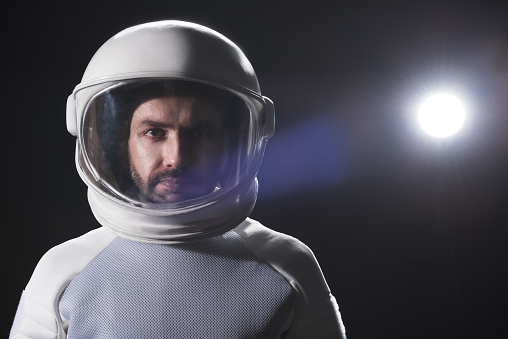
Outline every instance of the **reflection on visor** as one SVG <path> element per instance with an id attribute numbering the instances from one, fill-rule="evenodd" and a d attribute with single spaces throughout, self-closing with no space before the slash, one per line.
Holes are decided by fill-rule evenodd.
<path id="1" fill-rule="evenodd" d="M 82 134 L 84 153 L 97 181 L 101 182 L 104 189 L 140 202 L 173 203 L 196 198 L 236 185 L 247 152 L 249 124 L 249 111 L 242 100 L 227 91 L 203 84 L 176 80 L 129 81 L 112 86 L 98 93 L 89 103 L 84 114 Z"/>

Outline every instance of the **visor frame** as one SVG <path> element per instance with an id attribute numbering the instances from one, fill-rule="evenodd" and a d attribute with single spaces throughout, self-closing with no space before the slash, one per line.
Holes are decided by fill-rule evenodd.
<path id="1" fill-rule="evenodd" d="M 140 213 L 157 214 L 161 213 L 165 214 L 172 212 L 181 213 L 182 209 L 197 208 L 217 199 L 224 199 L 227 195 L 234 194 L 236 186 L 240 186 L 241 182 L 249 183 L 255 180 L 264 151 L 267 139 L 263 134 L 264 128 L 263 122 L 264 118 L 263 113 L 266 102 L 260 95 L 247 91 L 249 95 L 205 81 L 174 78 L 166 78 L 156 77 L 154 78 L 139 78 L 116 81 L 101 82 L 94 85 L 83 86 L 73 92 L 76 112 L 76 118 L 79 122 L 77 130 L 76 165 L 81 178 L 89 187 L 110 199 L 114 200 L 118 203 L 137 209 Z M 219 189 L 203 196 L 173 203 L 155 203 L 138 201 L 121 192 L 110 184 L 93 165 L 87 151 L 86 138 L 87 119 L 90 112 L 90 107 L 97 98 L 114 89 L 137 82 L 163 81 L 172 80 L 194 82 L 208 85 L 228 92 L 239 98 L 246 106 L 248 113 L 248 123 L 249 127 L 246 159 L 239 169 L 240 176 L 236 185 Z"/>

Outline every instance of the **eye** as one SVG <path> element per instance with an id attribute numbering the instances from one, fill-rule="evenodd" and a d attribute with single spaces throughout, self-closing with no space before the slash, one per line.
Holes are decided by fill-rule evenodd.
<path id="1" fill-rule="evenodd" d="M 160 138 L 165 137 L 166 133 L 163 129 L 157 128 L 151 128 L 153 129 L 149 129 L 144 132 L 144 135 L 151 138 Z"/>
<path id="2" fill-rule="evenodd" d="M 213 138 L 214 134 L 213 128 L 210 126 L 205 125 L 201 125 L 195 127 L 190 130 L 190 134 L 193 138 L 200 139 L 208 139 Z"/>
<path id="3" fill-rule="evenodd" d="M 197 138 L 205 138 L 208 134 L 206 130 L 202 128 L 197 128 L 192 131 L 192 135 Z"/>

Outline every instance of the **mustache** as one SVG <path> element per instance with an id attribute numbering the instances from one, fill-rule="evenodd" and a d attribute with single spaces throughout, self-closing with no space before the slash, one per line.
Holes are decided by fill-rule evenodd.
<path id="1" fill-rule="evenodd" d="M 169 179 L 176 180 L 187 180 L 192 179 L 192 176 L 179 169 L 176 169 L 172 168 L 174 169 L 169 169 L 158 173 L 149 178 L 148 182 L 148 186 L 151 187 L 155 187 L 159 182 L 164 181 Z"/>

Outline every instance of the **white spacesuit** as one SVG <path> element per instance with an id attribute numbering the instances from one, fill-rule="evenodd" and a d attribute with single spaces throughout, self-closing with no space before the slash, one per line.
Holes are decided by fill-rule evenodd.
<path id="1" fill-rule="evenodd" d="M 181 21 L 161 21 L 128 28 L 108 40 L 95 54 L 67 103 L 67 126 L 70 133 L 77 136 L 76 163 L 78 172 L 88 187 L 88 198 L 93 213 L 102 227 L 51 249 L 41 259 L 22 295 L 11 332 L 10 338 L 259 338 L 346 338 L 337 304 L 310 249 L 294 238 L 274 231 L 249 218 L 257 196 L 257 174 L 267 140 L 274 134 L 274 111 L 272 102 L 262 95 L 252 66 L 241 50 L 226 37 L 206 27 Z"/>

